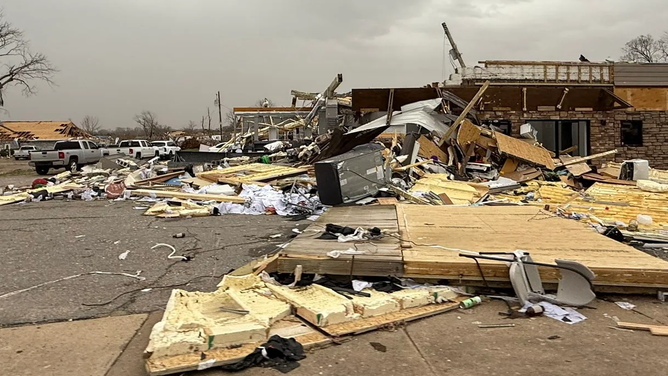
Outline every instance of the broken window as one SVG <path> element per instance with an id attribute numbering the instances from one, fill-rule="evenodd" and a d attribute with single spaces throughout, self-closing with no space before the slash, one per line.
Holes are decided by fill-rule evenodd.
<path id="1" fill-rule="evenodd" d="M 589 121 L 577 120 L 529 120 L 528 123 L 530 123 L 538 133 L 537 138 L 540 143 L 547 149 L 557 154 L 561 151 L 576 147 L 578 147 L 568 153 L 573 156 L 587 156 L 589 149 Z"/>
<path id="2" fill-rule="evenodd" d="M 489 126 L 494 127 L 495 130 L 499 130 L 504 134 L 510 136 L 511 134 L 511 121 L 507 120 L 487 120 L 482 123 Z"/>
<path id="3" fill-rule="evenodd" d="M 642 130 L 642 126 L 643 124 L 641 120 L 628 120 L 621 122 L 621 140 L 622 146 L 634 147 L 643 145 Z"/>

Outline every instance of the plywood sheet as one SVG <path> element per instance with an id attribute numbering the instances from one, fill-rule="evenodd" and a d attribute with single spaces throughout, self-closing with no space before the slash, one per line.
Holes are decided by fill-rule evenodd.
<path id="1" fill-rule="evenodd" d="M 417 140 L 420 146 L 419 151 L 419 156 L 430 159 L 435 155 L 439 161 L 448 163 L 448 158 L 446 153 L 442 150 L 431 140 L 424 136 L 422 136 Z"/>
<path id="2" fill-rule="evenodd" d="M 565 166 L 572 175 L 577 177 L 589 172 L 593 170 L 591 168 L 586 162 L 579 163 Z M 561 162 L 565 164 L 572 160 L 576 159 L 576 157 L 566 156 L 562 156 L 559 158 Z"/>
<path id="3" fill-rule="evenodd" d="M 158 358 L 148 358 L 146 361 L 146 368 L 150 376 L 166 375 L 198 370 L 202 370 L 210 368 L 238 362 L 251 353 L 263 343 L 257 343 L 253 344 L 246 344 L 238 347 L 226 349 L 215 349 L 203 352 L 194 352 L 190 354 Z M 307 349 L 330 343 L 331 339 L 320 333 L 314 330 L 297 318 L 293 317 L 289 317 L 274 324 L 270 330 L 269 336 L 276 334 L 286 338 L 294 338 L 299 342 Z"/>
<path id="4" fill-rule="evenodd" d="M 197 174 L 198 178 L 216 182 L 222 181 L 226 183 L 245 183 L 264 182 L 286 177 L 299 175 L 307 172 L 307 169 L 257 163 L 250 163 L 252 164 L 241 165 L 218 170 L 204 172 Z"/>
<path id="5" fill-rule="evenodd" d="M 36 193 L 45 190 L 49 193 L 53 194 L 67 192 L 76 189 L 80 189 L 84 187 L 81 185 L 70 183 L 62 183 L 64 184 L 54 185 L 49 187 L 27 190 L 27 191 L 5 196 L 0 195 L 0 206 L 20 202 L 25 201 L 31 193 Z"/>
<path id="6" fill-rule="evenodd" d="M 494 132 L 494 136 L 496 140 L 499 152 L 530 162 L 540 165 L 552 170 L 555 166 L 548 150 L 538 146 L 534 146 L 522 141 L 505 135 L 499 132 Z"/>
<path id="7" fill-rule="evenodd" d="M 448 302 L 440 304 L 432 304 L 420 307 L 410 308 L 374 317 L 360 319 L 349 322 L 331 325 L 321 328 L 328 334 L 335 337 L 352 334 L 359 334 L 378 329 L 391 324 L 416 320 L 422 318 L 427 317 L 457 309 L 460 301 L 465 299 L 461 298 L 454 302 Z"/>
<path id="8" fill-rule="evenodd" d="M 458 181 L 448 180 L 448 174 L 429 174 L 422 178 L 410 189 L 409 193 L 422 192 L 433 192 L 438 195 L 444 193 L 449 197 L 453 204 L 460 205 L 469 205 L 479 200 L 481 196 L 477 190 L 464 182 Z"/>
<path id="9" fill-rule="evenodd" d="M 457 280 L 481 280 L 480 273 L 474 261 L 466 258 L 459 257 L 459 249 L 481 252 L 511 252 L 518 249 L 529 251 L 536 262 L 553 263 L 556 258 L 578 261 L 589 267 L 597 276 L 593 284 L 604 286 L 668 286 L 668 263 L 623 244 L 596 233 L 587 225 L 577 221 L 560 218 L 534 207 L 464 207 L 401 205 L 404 213 L 408 235 L 415 244 L 410 249 L 404 249 L 405 275 L 415 277 L 433 277 Z M 508 267 L 502 263 L 492 261 L 480 260 L 480 264 L 488 281 L 508 281 Z M 556 282 L 559 278 L 558 270 L 551 268 L 539 268 L 544 282 Z M 448 250 L 431 246 L 435 244 L 452 249 Z"/>
<path id="10" fill-rule="evenodd" d="M 457 142 L 461 147 L 465 147 L 467 144 L 479 142 L 481 129 L 475 125 L 466 118 L 461 125 L 459 131 L 457 138 Z"/>
<path id="11" fill-rule="evenodd" d="M 620 97 L 626 101 L 633 104 L 633 107 L 637 110 L 651 110 L 664 111 L 668 110 L 668 89 L 661 87 L 652 88 L 644 87 L 646 88 L 630 87 L 616 87 L 614 90 L 614 94 Z"/>
<path id="12" fill-rule="evenodd" d="M 394 197 L 378 197 L 377 200 L 380 205 L 394 205 L 398 203 L 398 200 Z"/>
<path id="13" fill-rule="evenodd" d="M 534 181 L 528 183 L 520 195 L 504 194 L 495 195 L 496 199 L 504 198 L 509 202 L 520 203 L 526 193 L 533 192 L 540 202 L 536 201 L 529 202 L 529 205 L 542 207 L 546 204 L 550 205 L 550 210 L 555 211 L 559 208 L 568 214 L 577 213 L 585 215 L 584 221 L 596 222 L 600 220 L 610 224 L 619 221 L 628 224 L 640 214 L 652 216 L 653 221 L 652 225 L 639 225 L 642 231 L 658 231 L 664 229 L 668 226 L 668 193 L 656 193 L 643 191 L 633 185 L 607 184 L 598 182 L 593 185 L 582 195 L 570 189 L 559 183 Z M 589 178 L 591 174 L 585 174 L 582 178 Z"/>
<path id="14" fill-rule="evenodd" d="M 345 275 L 353 274 L 357 275 L 380 276 L 402 273 L 403 269 L 402 256 L 399 238 L 388 235 L 381 239 L 372 241 L 341 243 L 336 240 L 327 240 L 317 239 L 324 232 L 326 224 L 330 223 L 354 228 L 361 227 L 367 229 L 373 227 L 377 227 L 389 234 L 398 234 L 398 228 L 396 212 L 394 205 L 378 205 L 374 206 L 363 206 L 333 207 L 328 210 L 284 248 L 278 260 L 278 269 L 282 272 L 292 272 L 297 265 L 302 265 L 304 273 L 311 273 Z M 366 252 L 361 255 L 342 255 L 337 258 L 327 257 L 328 252 L 336 250 L 346 250 L 350 248 Z"/>

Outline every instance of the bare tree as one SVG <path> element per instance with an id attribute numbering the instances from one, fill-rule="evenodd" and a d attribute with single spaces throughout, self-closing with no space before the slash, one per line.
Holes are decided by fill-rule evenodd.
<path id="1" fill-rule="evenodd" d="M 193 135 L 194 134 L 196 129 L 197 129 L 197 123 L 191 120 L 192 121 L 189 121 L 187 125 L 183 127 L 183 131 L 189 135 Z"/>
<path id="2" fill-rule="evenodd" d="M 173 131 L 174 130 L 170 127 L 165 125 L 162 125 L 158 124 L 154 129 L 153 135 L 154 139 L 163 139 L 165 140 L 170 138 L 169 133 Z"/>
<path id="3" fill-rule="evenodd" d="M 155 134 L 157 137 L 158 133 L 157 130 L 161 126 L 157 120 L 156 115 L 150 111 L 144 110 L 139 115 L 135 115 L 134 120 L 140 126 L 143 131 L 144 135 L 147 139 L 152 140 Z"/>
<path id="4" fill-rule="evenodd" d="M 256 101 L 254 104 L 255 107 L 274 107 L 275 105 L 275 104 L 272 100 L 267 98 L 263 98 Z"/>
<path id="5" fill-rule="evenodd" d="M 22 31 L 3 19 L 5 15 L 0 11 L 0 60 L 2 60 L 0 67 L 0 106 L 4 106 L 4 93 L 7 88 L 12 86 L 16 86 L 21 88 L 24 95 L 28 96 L 37 93 L 35 81 L 45 81 L 50 84 L 53 84 L 52 77 L 58 71 L 50 62 L 46 56 L 40 53 L 34 53 L 30 50 L 28 41 L 25 38 Z"/>
<path id="6" fill-rule="evenodd" d="M 99 123 L 99 119 L 96 117 L 88 115 L 86 115 L 83 119 L 80 124 L 80 126 L 83 130 L 92 135 L 98 134 L 101 129 L 101 127 Z"/>
<path id="7" fill-rule="evenodd" d="M 652 35 L 648 34 L 646 35 L 641 35 L 627 42 L 622 49 L 623 55 L 619 58 L 623 61 L 630 61 L 650 63 L 664 62 L 668 61 L 668 34 L 664 35 L 664 37 L 660 39 L 655 39 Z"/>
<path id="8" fill-rule="evenodd" d="M 225 123 L 229 126 L 234 126 L 236 123 L 236 117 L 233 110 L 229 110 L 231 111 L 226 112 L 224 116 Z"/>

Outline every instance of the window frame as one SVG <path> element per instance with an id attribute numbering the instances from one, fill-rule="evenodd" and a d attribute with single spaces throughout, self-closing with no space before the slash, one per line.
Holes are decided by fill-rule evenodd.
<path id="1" fill-rule="evenodd" d="M 621 146 L 626 147 L 640 147 L 644 146 L 643 127 L 643 120 L 621 120 L 620 123 L 620 140 Z M 639 143 L 627 143 L 625 140 L 625 124 L 627 124 L 630 130 L 637 126 L 638 128 L 638 135 L 634 137 L 639 137 L 640 141 Z"/>

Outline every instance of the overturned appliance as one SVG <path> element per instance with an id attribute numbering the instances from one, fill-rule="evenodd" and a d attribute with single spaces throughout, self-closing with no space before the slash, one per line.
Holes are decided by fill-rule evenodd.
<path id="1" fill-rule="evenodd" d="M 323 161 L 315 163 L 315 174 L 318 188 L 318 192 L 321 202 L 326 205 L 334 205 L 354 202 L 363 198 L 375 195 L 381 187 L 386 186 L 386 173 L 382 153 L 384 146 L 377 144 L 365 144 L 356 147 L 350 151 Z"/>
<path id="2" fill-rule="evenodd" d="M 556 265 L 534 262 L 529 254 L 519 250 L 511 253 L 496 253 L 460 254 L 460 256 L 474 259 L 480 270 L 483 280 L 485 278 L 477 259 L 491 260 L 509 263 L 509 270 L 510 280 L 518 298 L 523 306 L 527 302 L 546 301 L 551 303 L 572 306 L 584 306 L 591 302 L 596 296 L 593 290 L 593 281 L 595 274 L 583 264 L 573 261 L 555 259 Z M 556 297 L 545 294 L 537 266 L 560 269 L 561 274 Z"/>

